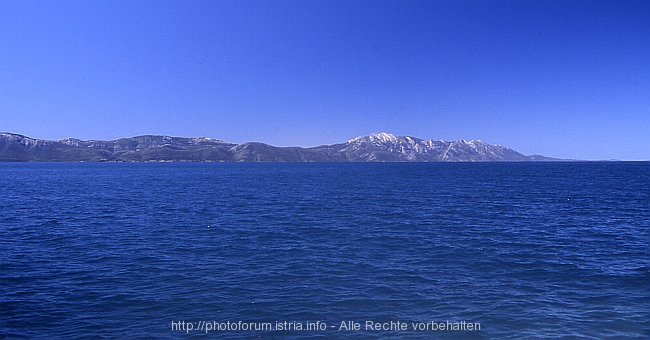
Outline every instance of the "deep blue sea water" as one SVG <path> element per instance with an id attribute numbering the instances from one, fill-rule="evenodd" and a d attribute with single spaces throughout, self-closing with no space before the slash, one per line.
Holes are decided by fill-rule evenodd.
<path id="1" fill-rule="evenodd" d="M 336 163 L 332 164 L 236 163 L 112 164 L 88 163 L 0 163 L 0 338 L 227 338 L 258 339 L 347 338 L 408 339 L 650 338 L 650 163 Z M 406 324 L 407 330 L 366 330 L 367 322 L 390 328 Z M 266 323 L 274 328 L 268 330 L 232 330 Z M 339 329 L 351 322 L 359 323 L 360 330 Z M 440 330 L 441 325 L 461 328 L 466 330 Z M 414 325 L 429 326 L 429 330 L 412 329 Z M 299 326 L 304 330 L 278 330 Z M 467 330 L 470 323 L 481 330 Z M 305 330 L 309 322 L 317 330 Z"/>

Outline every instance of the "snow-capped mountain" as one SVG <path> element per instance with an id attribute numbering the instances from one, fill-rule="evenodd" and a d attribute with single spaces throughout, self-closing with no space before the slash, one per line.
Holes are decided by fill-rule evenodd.
<path id="1" fill-rule="evenodd" d="M 464 141 L 466 140 L 444 141 L 425 140 L 407 136 L 398 136 L 387 133 L 375 133 L 370 135 L 358 137 L 348 141 L 342 150 L 350 159 L 362 161 L 418 161 L 422 162 L 477 161 L 529 161 L 530 158 L 508 148 L 498 145 L 491 145 L 478 140 Z"/>
<path id="2" fill-rule="evenodd" d="M 463 140 L 451 141 L 427 140 L 406 136 L 398 136 L 383 132 L 355 138 L 343 143 L 308 148 L 294 147 L 277 147 L 262 143 L 252 142 L 236 144 L 210 138 L 188 138 L 148 135 L 108 141 L 98 140 L 87 141 L 71 138 L 56 141 L 36 139 L 13 133 L 0 133 L 0 161 L 125 161 L 130 162 L 157 161 L 235 161 L 254 162 L 258 161 L 285 162 L 477 162 L 504 161 L 546 161 L 555 159 L 538 156 L 525 156 L 511 149 L 498 145 L 490 145 L 478 140 L 467 141 Z"/>

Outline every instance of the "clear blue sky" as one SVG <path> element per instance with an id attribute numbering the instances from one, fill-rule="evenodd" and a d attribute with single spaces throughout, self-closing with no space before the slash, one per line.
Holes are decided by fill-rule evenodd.
<path id="1" fill-rule="evenodd" d="M 260 141 L 275 145 L 313 146 L 345 141 L 356 136 L 382 131 L 428 139 L 480 139 L 489 143 L 506 145 L 525 154 L 540 154 L 563 158 L 650 160 L 650 1 L 545 1 L 519 1 L 310 0 L 284 1 L 152 0 L 104 1 L 0 0 L 0 129 L 39 138 L 111 139 L 146 134 L 213 137 L 232 142 Z"/>

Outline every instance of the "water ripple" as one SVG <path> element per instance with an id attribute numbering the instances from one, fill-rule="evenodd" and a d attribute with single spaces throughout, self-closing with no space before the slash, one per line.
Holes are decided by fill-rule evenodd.
<path id="1" fill-rule="evenodd" d="M 319 320 L 335 326 L 346 320 L 388 322 L 479 322 L 481 331 L 442 332 L 438 331 L 374 332 L 311 331 L 213 332 L 213 336 L 231 338 L 448 338 L 452 339 L 525 338 L 649 338 L 650 228 L 650 168 L 647 163 L 471 164 L 47 164 L 0 164 L 1 207 L 0 272 L 0 338 L 169 338 L 206 336 L 171 330 L 171 321 L 305 322 Z"/>

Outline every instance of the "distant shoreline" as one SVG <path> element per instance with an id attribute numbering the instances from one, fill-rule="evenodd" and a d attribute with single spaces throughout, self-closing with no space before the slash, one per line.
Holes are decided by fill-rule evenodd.
<path id="1" fill-rule="evenodd" d="M 278 147 L 258 142 L 248 142 L 241 144 L 230 143 L 222 140 L 202 137 L 192 138 L 148 135 L 112 140 L 83 140 L 71 138 L 56 140 L 47 140 L 37 139 L 14 133 L 0 133 L 0 162 L 550 162 L 580 161 L 560 159 L 537 155 L 526 156 L 512 149 L 499 145 L 488 144 L 478 140 L 458 140 L 454 141 L 428 140 L 407 136 L 398 136 L 387 133 L 376 133 L 366 136 L 360 136 L 342 143 L 305 148 L 301 147 Z"/>

